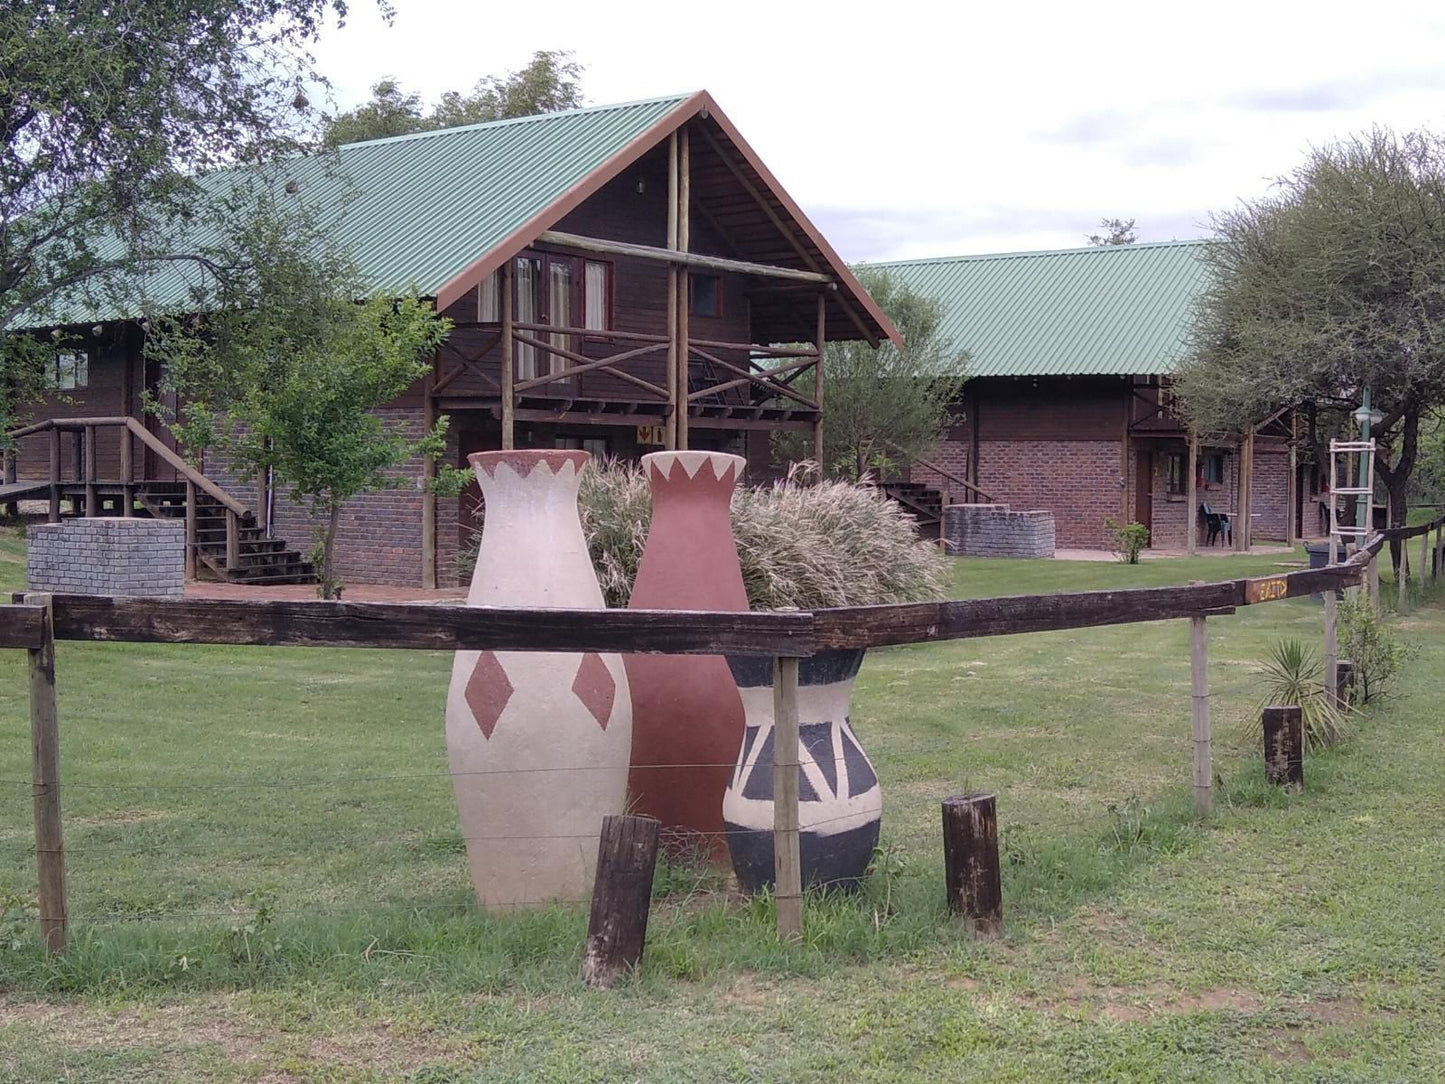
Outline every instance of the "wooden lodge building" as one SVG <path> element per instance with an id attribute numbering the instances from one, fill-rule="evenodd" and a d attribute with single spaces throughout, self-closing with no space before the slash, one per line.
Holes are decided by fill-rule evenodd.
<path id="1" fill-rule="evenodd" d="M 1194 241 L 960 257 L 878 264 L 921 293 L 939 299 L 946 307 L 944 334 L 972 354 L 971 377 L 965 386 L 957 423 L 937 450 L 910 469 L 915 501 L 924 487 L 944 493 L 944 500 L 1004 502 L 1016 510 L 1052 511 L 1059 547 L 1098 548 L 1109 544 L 1105 520 L 1144 523 L 1154 548 L 1185 552 L 1192 528 L 1196 544 L 1247 546 L 1251 539 L 1289 541 L 1320 534 L 1319 471 L 1296 461 L 1288 412 L 1271 417 L 1250 433 L 1200 442 L 1192 453 L 1188 430 L 1171 409 L 1170 375 L 1184 348 L 1196 298 L 1205 286 L 1207 271 L 1198 257 L 1205 242 Z M 1201 506 L 1230 517 L 1230 532 L 1211 538 Z"/>
<path id="2" fill-rule="evenodd" d="M 448 460 L 463 467 L 470 452 L 507 447 L 576 447 L 623 458 L 673 445 L 765 455 L 770 430 L 800 431 L 822 440 L 823 386 L 818 358 L 827 338 L 881 341 L 898 333 L 705 91 L 690 95 L 558 113 L 347 145 L 332 154 L 287 161 L 274 182 L 333 215 L 334 228 L 377 295 L 399 295 L 414 286 L 456 325 L 425 379 L 381 411 L 389 424 L 419 434 L 441 413 L 450 416 Z M 57 362 L 57 391 L 36 409 L 5 469 L 0 501 L 49 500 L 53 519 L 66 507 L 79 514 L 185 515 L 195 570 L 244 583 L 305 580 L 312 522 L 278 485 L 234 475 L 220 456 L 182 458 L 164 424 L 142 412 L 143 395 L 160 387 L 161 375 L 144 359 L 141 310 L 94 310 L 79 302 L 47 319 L 80 345 Z M 436 499 L 424 487 L 435 466 L 421 460 L 404 465 L 408 486 L 360 496 L 346 505 L 338 537 L 338 572 L 345 581 L 424 586 L 455 585 L 477 493 Z M 145 283 L 151 301 L 175 310 L 185 305 L 185 281 L 173 272 Z"/>

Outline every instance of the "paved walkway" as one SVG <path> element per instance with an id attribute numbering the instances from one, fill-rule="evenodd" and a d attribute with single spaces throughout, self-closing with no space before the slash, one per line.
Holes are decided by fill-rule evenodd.
<path id="1" fill-rule="evenodd" d="M 1279 545 L 1257 545 L 1244 552 L 1222 547 L 1199 547 L 1196 555 L 1221 557 L 1290 554 L 1294 552 L 1294 547 Z M 1056 549 L 1054 557 L 1059 560 L 1090 561 L 1110 562 L 1119 560 L 1118 556 L 1111 550 L 1085 549 Z M 1186 557 L 1184 550 L 1166 550 L 1149 548 L 1141 552 L 1141 560 L 1151 560 Z"/>

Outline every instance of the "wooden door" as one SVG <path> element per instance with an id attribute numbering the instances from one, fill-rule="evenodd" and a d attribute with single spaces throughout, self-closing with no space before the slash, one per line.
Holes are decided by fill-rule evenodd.
<path id="1" fill-rule="evenodd" d="M 1136 482 L 1136 496 L 1134 520 L 1152 531 L 1152 499 L 1154 456 L 1151 452 L 1139 451 L 1137 455 Z"/>

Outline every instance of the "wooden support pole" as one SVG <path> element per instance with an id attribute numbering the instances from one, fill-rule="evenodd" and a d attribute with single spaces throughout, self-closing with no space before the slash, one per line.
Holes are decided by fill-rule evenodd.
<path id="1" fill-rule="evenodd" d="M 1371 606 L 1378 610 L 1379 606 L 1380 592 L 1378 561 L 1378 554 L 1373 554 L 1368 561 L 1365 583 L 1366 592 Z"/>
<path id="2" fill-rule="evenodd" d="M 997 834 L 996 803 L 994 794 L 975 793 L 949 798 L 942 803 L 942 811 L 947 907 L 950 913 L 963 917 L 978 938 L 991 938 L 1002 933 L 1002 896 Z"/>
<path id="3" fill-rule="evenodd" d="M 55 523 L 60 521 L 60 476 L 61 468 L 60 431 L 52 428 L 49 432 L 49 501 L 48 522 Z"/>
<path id="4" fill-rule="evenodd" d="M 679 250 L 599 238 L 548 229 L 537 236 L 538 241 L 594 253 L 667 263 L 677 267 L 774 279 L 810 286 L 817 285 L 832 287 L 836 284 L 835 278 L 829 274 L 690 252 L 685 244 Z M 682 139 L 686 145 L 688 132 L 683 128 Z"/>
<path id="5" fill-rule="evenodd" d="M 814 345 L 818 356 L 814 371 L 814 398 L 818 413 L 813 428 L 813 453 L 821 478 L 826 472 L 826 464 L 824 458 L 824 424 L 823 413 L 824 381 L 824 354 L 826 346 L 826 317 L 827 299 L 826 294 L 820 292 L 817 301 L 816 329 Z"/>
<path id="6" fill-rule="evenodd" d="M 1266 780 L 1275 785 L 1303 785 L 1304 775 L 1302 709 L 1297 705 L 1264 707 L 1262 720 L 1263 730 Z"/>
<path id="7" fill-rule="evenodd" d="M 1429 551 L 1429 531 L 1427 530 L 1421 534 L 1420 560 L 1417 572 L 1417 576 L 1423 589 L 1426 576 L 1430 569 L 1431 565 Z"/>
<path id="8" fill-rule="evenodd" d="M 240 568 L 240 557 L 239 518 L 233 510 L 225 509 L 225 566 L 228 571 Z"/>
<path id="9" fill-rule="evenodd" d="M 197 528 L 196 485 L 188 479 L 185 483 L 185 545 L 184 574 L 187 581 L 196 580 L 197 546 Z"/>
<path id="10" fill-rule="evenodd" d="M 591 987 L 608 987 L 640 965 L 643 956 L 661 822 L 653 818 L 624 815 L 610 815 L 603 818 L 586 945 L 581 970 L 582 982 Z"/>
<path id="11" fill-rule="evenodd" d="M 1191 429 L 1188 444 L 1188 470 L 1186 486 L 1186 553 L 1191 556 L 1196 554 L 1197 544 L 1199 506 L 1197 488 L 1199 446 L 1197 433 Z"/>
<path id="12" fill-rule="evenodd" d="M 1324 660 L 1324 685 L 1327 690 L 1335 688 L 1338 681 L 1337 621 L 1338 591 L 1328 586 L 1324 592 Z M 1337 536 L 1331 533 L 1329 543 L 1329 564 L 1333 565 L 1338 561 Z"/>
<path id="13" fill-rule="evenodd" d="M 1190 618 L 1191 632 L 1191 661 L 1193 780 L 1196 813 L 1203 818 L 1211 812 L 1213 783 L 1212 740 L 1208 677 L 1208 649 L 1206 617 L 1198 616 Z"/>
<path id="14" fill-rule="evenodd" d="M 29 649 L 29 686 L 33 757 L 32 762 L 33 794 L 39 898 L 40 936 L 47 950 L 56 954 L 66 948 L 68 917 L 67 890 L 60 795 L 58 710 L 56 697 L 52 602 L 50 594 L 32 594 L 25 596 L 25 603 L 44 607 L 41 647 Z"/>
<path id="15" fill-rule="evenodd" d="M 666 383 L 669 407 L 665 428 L 665 447 L 670 450 L 677 448 L 678 306 L 680 270 L 676 264 L 669 264 L 667 270 L 667 334 L 668 338 Z M 678 241 L 678 137 L 675 130 L 669 137 L 668 152 L 668 186 L 667 249 L 676 250 Z"/>
<path id="16" fill-rule="evenodd" d="M 802 937 L 802 898 L 799 823 L 799 722 L 798 691 L 799 659 L 792 657 L 777 657 L 774 663 L 774 868 L 778 936 L 783 939 Z"/>
<path id="17" fill-rule="evenodd" d="M 257 472 L 256 491 L 256 500 L 255 513 L 257 525 L 263 532 L 269 533 L 270 527 L 268 516 L 268 503 L 266 498 L 267 482 L 267 471 L 263 468 Z"/>
<path id="18" fill-rule="evenodd" d="M 434 487 L 436 476 L 436 458 L 430 455 L 423 457 L 422 469 L 421 576 L 423 589 L 433 589 L 437 586 L 436 563 L 436 523 L 437 499 Z M 429 435 L 436 425 L 436 405 L 433 390 L 438 359 L 434 356 L 431 367 L 424 378 L 423 395 L 423 429 Z"/>
<path id="19" fill-rule="evenodd" d="M 690 277 L 686 271 L 680 271 L 678 277 L 676 385 L 674 404 L 677 450 L 689 449 L 689 436 L 690 312 L 691 300 Z M 685 254 L 690 248 L 690 203 L 691 181 L 689 128 L 684 124 L 678 131 L 678 161 L 677 248 Z"/>
<path id="20" fill-rule="evenodd" d="M 94 517 L 99 515 L 99 507 L 96 482 L 96 453 L 95 444 L 96 430 L 94 426 L 86 426 L 83 435 L 83 469 L 85 512 L 86 517 Z"/>
<path id="21" fill-rule="evenodd" d="M 1242 437 L 1236 445 L 1235 482 L 1235 508 L 1231 531 L 1233 547 L 1236 551 L 1243 550 L 1243 534 L 1241 520 L 1244 489 L 1246 484 L 1245 451 L 1245 443 Z"/>
<path id="22" fill-rule="evenodd" d="M 133 437 L 128 427 L 120 427 L 119 434 L 120 478 L 122 485 L 122 516 L 128 518 L 134 516 L 134 484 L 135 478 L 133 449 Z"/>
<path id="23" fill-rule="evenodd" d="M 1291 410 L 1289 424 L 1290 437 L 1287 445 L 1286 512 L 1286 530 L 1285 541 L 1288 546 L 1293 547 L 1297 541 L 1297 518 L 1299 513 L 1298 456 L 1295 441 L 1295 413 Z"/>
<path id="24" fill-rule="evenodd" d="M 1347 709 L 1351 704 L 1354 698 L 1354 690 L 1356 678 L 1356 666 L 1353 660 L 1342 659 L 1337 661 L 1337 683 L 1333 690 L 1335 706 L 1341 710 Z"/>
<path id="25" fill-rule="evenodd" d="M 500 344 L 501 386 L 500 390 L 501 406 L 501 450 L 512 450 L 515 446 L 515 396 L 513 387 L 515 379 L 514 300 L 514 288 L 513 284 L 515 261 L 510 259 L 502 265 L 500 280 L 501 336 Z"/>
<path id="26" fill-rule="evenodd" d="M 18 479 L 17 452 L 12 448 L 6 448 L 0 451 L 0 463 L 3 463 L 3 484 L 15 484 Z"/>

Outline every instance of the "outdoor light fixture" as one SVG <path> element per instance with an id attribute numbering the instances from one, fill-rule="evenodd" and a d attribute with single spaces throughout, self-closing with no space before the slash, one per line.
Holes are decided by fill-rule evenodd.
<path id="1" fill-rule="evenodd" d="M 1376 427 L 1383 419 L 1383 413 L 1372 409 L 1362 406 L 1351 414 L 1357 424 L 1363 428 L 1367 425 Z"/>

